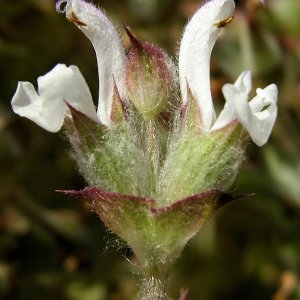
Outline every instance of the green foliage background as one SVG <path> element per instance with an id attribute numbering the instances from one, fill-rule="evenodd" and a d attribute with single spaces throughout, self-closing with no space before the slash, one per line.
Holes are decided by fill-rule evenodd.
<path id="1" fill-rule="evenodd" d="M 55 135 L 46 132 L 31 122 L 16 115 L 11 111 L 10 102 L 18 80 L 36 82 L 37 77 L 47 72 L 58 62 L 78 65 L 97 99 L 97 73 L 96 62 L 92 47 L 84 36 L 61 15 L 56 14 L 53 0 L 1 0 L 0 7 L 0 299 L 65 299 L 70 300 L 135 299 L 136 288 L 129 264 L 124 257 L 132 259 L 131 251 L 105 230 L 95 215 L 80 202 L 56 193 L 54 189 L 81 189 L 85 185 L 83 179 L 77 174 L 75 165 L 68 155 L 68 143 L 61 134 Z M 269 0 L 265 9 L 257 6 L 258 0 L 239 1 L 236 20 L 227 28 L 214 51 L 212 62 L 212 88 L 217 107 L 223 105 L 220 88 L 224 82 L 232 82 L 244 69 L 251 69 L 254 74 L 254 84 L 261 87 L 273 82 L 279 86 L 279 116 L 270 141 L 265 147 L 261 148 L 251 145 L 248 150 L 248 157 L 232 191 L 240 194 L 253 192 L 257 195 L 233 203 L 219 212 L 189 244 L 175 267 L 170 289 L 173 297 L 177 299 L 181 287 L 189 287 L 188 299 L 217 300 L 255 300 L 270 299 L 275 300 L 300 299 L 300 79 L 300 0 Z M 202 2 L 191 0 L 130 0 L 118 1 L 100 0 L 96 3 L 105 9 L 123 33 L 121 22 L 125 23 L 141 38 L 165 47 L 170 55 L 175 57 L 184 24 Z"/>

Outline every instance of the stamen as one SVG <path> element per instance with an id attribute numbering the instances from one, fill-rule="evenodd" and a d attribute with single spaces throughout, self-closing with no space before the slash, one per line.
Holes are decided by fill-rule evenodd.
<path id="1" fill-rule="evenodd" d="M 230 23 L 231 23 L 234 18 L 234 16 L 232 16 L 228 18 L 220 21 L 216 23 L 212 24 L 218 28 L 220 28 L 224 27 Z"/>
<path id="2" fill-rule="evenodd" d="M 71 22 L 72 22 L 79 26 L 88 26 L 84 23 L 77 17 L 73 11 L 71 11 L 70 16 L 67 16 L 67 19 Z"/>
<path id="3" fill-rule="evenodd" d="M 62 14 L 66 13 L 66 8 L 68 1 L 69 0 L 60 0 L 56 2 L 56 9 L 57 13 L 61 13 Z"/>

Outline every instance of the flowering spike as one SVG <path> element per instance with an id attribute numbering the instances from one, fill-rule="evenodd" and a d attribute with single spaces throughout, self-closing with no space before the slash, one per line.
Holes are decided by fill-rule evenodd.
<path id="1" fill-rule="evenodd" d="M 151 44 L 138 40 L 126 26 L 125 29 L 132 43 L 132 48 L 127 58 L 117 31 L 102 11 L 84 0 L 59 0 L 56 5 L 57 12 L 63 13 L 91 40 L 96 52 L 99 75 L 99 101 L 97 114 L 88 87 L 77 67 L 73 66 L 58 65 L 48 73 L 38 79 L 38 91 L 28 82 L 20 82 L 12 101 L 12 107 L 15 112 L 32 120 L 47 130 L 54 132 L 60 129 L 64 121 L 67 134 L 73 149 L 72 156 L 90 187 L 80 191 L 65 191 L 66 194 L 82 198 L 87 201 L 98 214 L 108 228 L 125 240 L 132 247 L 145 279 L 143 285 L 148 294 L 142 299 L 167 299 L 163 283 L 167 277 L 169 269 L 186 243 L 202 226 L 218 208 L 235 199 L 232 195 L 224 192 L 230 188 L 238 172 L 250 136 L 257 145 L 263 145 L 268 139 L 277 115 L 277 87 L 273 84 L 263 89 L 257 89 L 257 95 L 248 103 L 248 95 L 252 87 L 250 70 L 243 72 L 234 84 L 225 84 L 222 89 L 226 103 L 217 121 L 211 97 L 209 77 L 209 61 L 212 49 L 220 31 L 233 20 L 234 0 L 211 0 L 206 2 L 193 17 L 187 26 L 183 35 L 179 55 L 179 77 L 172 62 L 162 50 Z M 180 90 L 182 97 L 181 104 L 178 95 Z M 108 126 L 115 122 L 117 126 Z"/>

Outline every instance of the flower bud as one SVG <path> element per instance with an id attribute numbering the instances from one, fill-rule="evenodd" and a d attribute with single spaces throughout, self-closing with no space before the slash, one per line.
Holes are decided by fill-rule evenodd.
<path id="1" fill-rule="evenodd" d="M 142 114 L 147 119 L 153 119 L 161 112 L 162 112 L 167 102 L 170 95 L 171 83 L 171 74 L 167 55 L 160 49 L 153 45 L 146 42 L 139 42 L 134 35 L 126 27 L 126 31 L 130 39 L 133 46 L 128 55 L 128 61 L 126 69 L 126 75 L 125 79 L 127 90 L 127 94 L 130 101 L 138 112 Z"/>

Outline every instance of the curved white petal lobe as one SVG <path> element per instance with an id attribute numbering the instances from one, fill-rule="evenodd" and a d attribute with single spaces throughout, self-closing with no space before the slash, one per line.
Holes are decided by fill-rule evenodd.
<path id="1" fill-rule="evenodd" d="M 266 143 L 270 135 L 274 125 L 277 115 L 277 102 L 278 92 L 276 84 L 272 84 L 263 89 L 257 89 L 257 95 L 249 104 L 252 114 L 252 119 L 251 130 L 250 134 L 253 140 L 258 146 L 262 146 Z"/>
<path id="2" fill-rule="evenodd" d="M 225 99 L 230 98 L 231 96 L 234 92 L 232 91 L 233 87 L 237 90 L 238 90 L 242 99 L 240 102 L 247 103 L 248 101 L 248 95 L 251 90 L 252 86 L 251 72 L 249 71 L 244 71 L 238 78 L 234 84 L 227 87 L 223 88 L 223 92 Z M 232 122 L 236 118 L 235 114 L 235 110 L 231 102 L 232 101 L 226 101 L 224 107 L 213 126 L 212 125 L 211 131 L 219 129 L 226 126 L 227 125 Z M 246 114 L 247 109 L 245 107 L 245 112 Z"/>
<path id="3" fill-rule="evenodd" d="M 99 78 L 99 91 L 98 114 L 102 122 L 107 125 L 111 124 L 110 116 L 113 96 L 114 80 L 115 80 L 120 96 L 122 97 L 125 91 L 124 84 L 124 77 L 126 58 L 122 43 L 118 34 L 115 28 L 111 22 L 102 11 L 94 6 L 94 5 L 83 0 L 61 0 L 57 2 L 57 10 L 60 12 L 65 12 L 68 19 L 74 22 L 79 28 L 90 40 L 95 50 L 97 58 Z M 64 9 L 60 8 L 65 5 Z"/>
<path id="4" fill-rule="evenodd" d="M 38 91 L 36 91 L 33 85 L 28 82 L 19 82 L 16 92 L 11 102 L 14 112 L 31 120 L 46 130 L 52 132 L 58 132 L 62 126 L 67 109 L 65 101 L 66 101 L 91 118 L 96 121 L 98 120 L 90 92 L 80 72 L 77 67 L 73 66 L 68 67 L 62 64 L 58 64 L 48 73 L 38 78 Z"/>
<path id="5" fill-rule="evenodd" d="M 229 123 L 235 119 L 235 112 L 233 108 L 229 102 L 226 102 L 223 109 L 218 117 L 216 121 L 213 125 L 210 130 L 211 131 L 217 130 L 222 128 L 229 124 Z"/>
<path id="6" fill-rule="evenodd" d="M 249 133 L 253 141 L 259 146 L 265 145 L 270 135 L 277 116 L 277 99 L 278 95 L 277 86 L 274 84 L 269 85 L 264 89 L 257 89 L 257 95 L 248 103 L 248 93 L 244 92 L 249 90 L 244 88 L 249 82 L 248 76 L 242 76 L 244 72 L 237 81 L 240 84 L 225 84 L 222 90 L 227 103 L 226 103 L 231 109 L 235 119 L 236 117 Z"/>
<path id="7" fill-rule="evenodd" d="M 234 85 L 239 91 L 248 95 L 250 92 L 252 88 L 252 82 L 251 71 L 247 70 L 247 71 L 242 72 L 238 78 L 235 82 Z"/>
<path id="8" fill-rule="evenodd" d="M 66 89 L 66 93 L 65 100 L 71 105 L 75 108 L 83 113 L 96 122 L 101 122 L 97 115 L 90 90 L 83 76 L 79 70 L 77 66 L 72 65 L 68 68 L 73 72 L 73 79 L 68 82 Z"/>
<path id="9" fill-rule="evenodd" d="M 179 77 L 183 102 L 187 101 L 188 94 L 187 81 L 194 96 L 197 100 L 202 116 L 203 129 L 208 131 L 215 117 L 214 107 L 212 101 L 210 86 L 210 60 L 211 52 L 220 31 L 222 22 L 229 19 L 233 16 L 235 5 L 233 0 L 213 0 L 204 4 L 196 13 L 188 24 L 183 35 L 180 47 L 179 60 Z"/>

